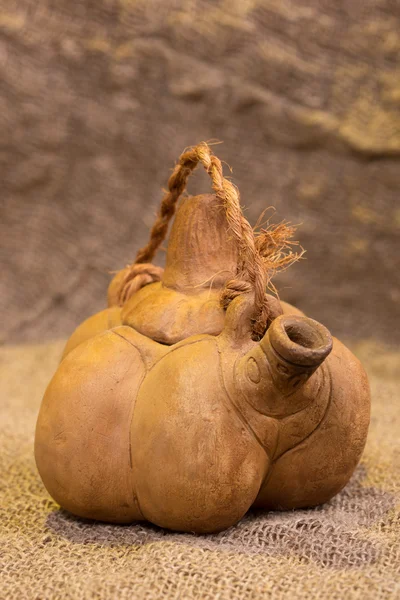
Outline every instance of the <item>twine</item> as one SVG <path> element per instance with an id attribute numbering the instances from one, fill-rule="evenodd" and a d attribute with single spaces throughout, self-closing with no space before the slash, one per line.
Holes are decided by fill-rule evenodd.
<path id="1" fill-rule="evenodd" d="M 129 265 L 123 270 L 118 273 L 122 275 L 116 295 L 116 304 L 122 307 L 132 295 L 144 286 L 161 280 L 163 272 L 162 268 L 150 263 L 146 264 L 134 264 Z"/>
<path id="2" fill-rule="evenodd" d="M 131 266 L 132 276 L 123 284 L 119 298 L 124 303 L 136 288 L 133 284 L 137 267 L 144 263 L 150 263 L 167 234 L 169 224 L 175 212 L 178 199 L 185 189 L 190 175 L 200 162 L 211 179 L 214 192 L 224 207 L 230 231 L 238 243 L 238 264 L 236 277 L 227 282 L 221 294 L 221 306 L 226 309 L 230 302 L 240 294 L 254 293 L 254 307 L 253 330 L 255 338 L 260 338 L 265 332 L 268 322 L 269 311 L 266 290 L 268 286 L 276 292 L 270 278 L 279 270 L 286 268 L 300 257 L 302 253 L 292 253 L 291 246 L 299 243 L 291 241 L 295 228 L 285 223 L 268 227 L 255 233 L 242 212 L 239 191 L 229 180 L 224 177 L 221 161 L 214 155 L 207 143 L 203 142 L 189 149 L 181 155 L 168 181 L 168 190 L 162 200 L 158 216 L 151 230 L 149 243 L 137 252 L 135 263 Z"/>

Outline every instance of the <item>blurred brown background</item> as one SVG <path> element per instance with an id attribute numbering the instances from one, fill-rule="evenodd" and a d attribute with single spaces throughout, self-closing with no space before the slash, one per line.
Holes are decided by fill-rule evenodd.
<path id="1" fill-rule="evenodd" d="M 276 280 L 282 298 L 296 304 L 341 337 L 397 342 L 399 321 L 400 145 L 400 3 L 393 0 L 202 0 L 172 1 L 152 0 L 2 1 L 0 5 L 0 63 L 1 277 L 0 281 L 1 341 L 13 343 L 67 336 L 81 320 L 104 306 L 109 273 L 130 261 L 145 242 L 173 163 L 186 146 L 216 138 L 225 141 L 214 151 L 233 167 L 233 180 L 239 187 L 252 224 L 265 207 L 276 206 L 275 222 L 284 219 L 301 224 L 297 236 L 307 251 L 306 258 Z M 208 191 L 208 180 L 200 173 L 192 178 L 188 192 Z"/>

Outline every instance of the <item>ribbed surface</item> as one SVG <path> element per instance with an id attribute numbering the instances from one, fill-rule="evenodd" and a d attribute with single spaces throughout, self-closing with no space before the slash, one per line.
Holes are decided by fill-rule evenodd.
<path id="1" fill-rule="evenodd" d="M 170 533 L 149 525 L 113 526 L 76 519 L 61 511 L 45 492 L 35 467 L 33 456 L 33 437 L 36 418 L 44 388 L 56 367 L 63 344 L 11 347 L 0 350 L 0 448 L 0 600 L 50 600 L 61 598 L 68 600 L 110 599 L 147 600 L 254 600 L 270 598 L 274 600 L 344 600 L 398 600 L 400 593 L 400 416 L 398 402 L 398 367 L 400 356 L 375 345 L 364 345 L 354 348 L 367 368 L 372 384 L 372 419 L 368 442 L 361 464 L 349 485 L 329 503 L 317 509 L 285 513 L 249 514 L 236 526 L 218 535 L 196 536 Z"/>

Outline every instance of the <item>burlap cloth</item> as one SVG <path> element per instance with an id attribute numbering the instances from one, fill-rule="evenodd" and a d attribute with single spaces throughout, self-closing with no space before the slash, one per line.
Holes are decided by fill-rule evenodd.
<path id="1" fill-rule="evenodd" d="M 186 146 L 217 138 L 225 142 L 214 151 L 233 168 L 232 181 L 239 187 L 247 217 L 253 225 L 262 211 L 272 204 L 276 209 L 275 222 L 285 219 L 299 225 L 298 238 L 307 251 L 306 258 L 275 281 L 284 300 L 296 304 L 339 336 L 367 337 L 371 335 L 385 342 L 398 342 L 392 318 L 400 303 L 400 271 L 398 267 L 400 163 L 400 2 L 391 0 L 67 0 L 0 0 L 0 213 L 0 315 L 0 342 L 17 343 L 65 337 L 83 318 L 101 309 L 110 271 L 124 267 L 144 243 L 175 160 Z M 189 184 L 189 193 L 210 192 L 210 181 L 197 174 Z"/>
<path id="2" fill-rule="evenodd" d="M 365 453 L 360 466 L 347 488 L 331 502 L 321 508 L 288 513 L 250 514 L 237 526 L 217 535 L 197 536 L 170 533 L 149 525 L 113 526 L 76 519 L 62 511 L 48 496 L 40 481 L 33 458 L 33 440 L 35 421 L 43 392 L 59 358 L 62 342 L 45 345 L 6 347 L 1 350 L 0 459 L 0 600 L 87 599 L 91 598 L 130 599 L 189 599 L 193 598 L 226 600 L 258 598 L 385 599 L 400 598 L 400 423 L 398 370 L 400 355 L 368 343 L 360 344 L 354 349 L 364 362 L 370 374 L 373 398 L 371 429 Z"/>

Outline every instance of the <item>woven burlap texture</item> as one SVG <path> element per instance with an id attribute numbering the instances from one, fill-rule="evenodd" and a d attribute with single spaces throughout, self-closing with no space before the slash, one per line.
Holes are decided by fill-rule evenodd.
<path id="1" fill-rule="evenodd" d="M 172 168 L 182 149 L 203 140 L 222 140 L 215 153 L 233 168 L 232 181 L 239 187 L 246 217 L 253 226 L 261 212 L 271 205 L 278 210 L 273 222 L 284 220 L 300 225 L 297 238 L 307 251 L 306 258 L 274 280 L 284 300 L 293 303 L 338 335 L 373 336 L 398 343 L 391 315 L 399 310 L 400 288 L 398 262 L 400 165 L 400 112 L 399 107 L 400 3 L 393 0 L 344 1 L 320 0 L 79 0 L 72 2 L 52 0 L 3 0 L 0 5 L 0 121 L 2 148 L 0 155 L 0 230 L 1 250 L 0 307 L 2 318 L 0 338 L 8 343 L 65 337 L 84 318 L 101 309 L 110 272 L 124 267 L 144 244 Z M 209 182 L 198 175 L 188 184 L 191 195 L 209 190 Z"/>
<path id="2" fill-rule="evenodd" d="M 56 367 L 63 343 L 51 343 L 46 345 L 6 347 L 0 351 L 0 424 L 0 600 L 93 599 L 181 599 L 240 600 L 265 598 L 282 599 L 394 599 L 400 597 L 400 420 L 397 367 L 400 355 L 366 343 L 353 348 L 363 360 L 371 377 L 373 402 L 370 434 L 361 464 L 347 488 L 328 504 L 317 509 L 284 513 L 248 514 L 238 526 L 217 535 L 197 536 L 170 533 L 149 525 L 115 526 L 76 519 L 61 510 L 47 495 L 36 470 L 33 455 L 34 426 L 43 391 Z"/>

